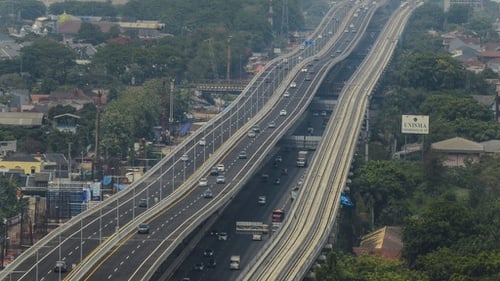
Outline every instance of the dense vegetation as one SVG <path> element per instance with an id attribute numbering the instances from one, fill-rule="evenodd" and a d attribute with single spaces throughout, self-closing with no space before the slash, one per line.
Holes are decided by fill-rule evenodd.
<path id="1" fill-rule="evenodd" d="M 417 10 L 412 17 L 393 62 L 384 78 L 379 114 L 372 122 L 371 160 L 357 159 L 352 183 L 349 188 L 356 204 L 356 209 L 343 209 L 344 225 L 339 237 L 342 244 L 337 247 L 345 251 L 331 254 L 324 265 L 316 273 L 317 280 L 500 280 L 500 244 L 497 236 L 500 230 L 500 175 L 500 155 L 484 156 L 480 163 L 460 168 L 446 168 L 441 165 L 439 157 L 426 149 L 424 154 L 405 160 L 390 160 L 395 142 L 398 148 L 405 142 L 399 124 L 401 114 L 421 114 L 430 116 L 430 134 L 425 138 L 426 148 L 433 142 L 459 136 L 478 142 L 500 138 L 500 126 L 494 119 L 489 108 L 476 102 L 470 95 L 491 95 L 495 90 L 484 81 L 492 74 L 488 72 L 476 75 L 469 72 L 442 50 L 439 39 L 430 34 L 427 30 L 446 31 L 443 19 L 465 14 L 463 9 L 450 10 L 449 14 L 443 14 L 438 5 L 426 4 Z M 384 225 L 402 225 L 404 246 L 401 261 L 393 261 L 373 256 L 354 257 L 350 252 L 350 247 L 356 245 L 362 235 Z M 472 26 L 473 16 L 466 13 L 470 22 L 459 22 L 465 26 Z M 407 136 L 410 142 L 423 140 L 417 136 Z"/>

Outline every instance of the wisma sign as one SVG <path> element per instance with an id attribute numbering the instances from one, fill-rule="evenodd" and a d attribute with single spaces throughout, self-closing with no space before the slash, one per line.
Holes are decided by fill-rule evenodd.
<path id="1" fill-rule="evenodd" d="M 429 116 L 419 115 L 402 115 L 402 124 L 401 131 L 402 133 L 411 134 L 428 134 L 429 132 Z"/>

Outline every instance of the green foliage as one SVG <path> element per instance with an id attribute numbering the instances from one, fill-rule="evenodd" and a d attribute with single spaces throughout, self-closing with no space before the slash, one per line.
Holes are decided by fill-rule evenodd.
<path id="1" fill-rule="evenodd" d="M 117 7 L 113 6 L 111 2 L 91 1 L 63 1 L 65 2 L 54 3 L 49 6 L 49 12 L 52 14 L 59 15 L 65 13 L 77 15 L 113 17 L 117 16 Z"/>
<path id="2" fill-rule="evenodd" d="M 441 248 L 436 251 L 422 257 L 418 261 L 418 267 L 423 269 L 430 281 L 455 280 L 499 280 L 500 276 L 500 252 L 482 252 L 478 254 L 466 253 L 467 254 L 460 253 L 448 248 Z"/>
<path id="3" fill-rule="evenodd" d="M 80 40 L 86 43 L 91 43 L 89 44 L 97 45 L 104 42 L 106 38 L 106 37 L 102 32 L 99 26 L 93 24 L 88 22 L 82 22 L 82 23 L 78 32 L 76 39 Z"/>
<path id="4" fill-rule="evenodd" d="M 439 248 L 452 246 L 457 241 L 463 238 L 476 234 L 475 221 L 471 212 L 459 203 L 455 202 L 435 202 L 426 210 L 422 214 L 409 218 L 404 228 L 403 235 L 404 244 L 403 255 L 410 265 L 414 265 L 418 257 L 433 252 Z"/>
<path id="5" fill-rule="evenodd" d="M 13 15 L 19 15 L 22 20 L 34 20 L 39 17 L 46 15 L 46 8 L 43 2 L 34 0 L 25 0 L 21 1 L 0 1 L 0 18 L 7 18 Z"/>
<path id="6" fill-rule="evenodd" d="M 446 14 L 446 16 L 448 23 L 457 24 L 463 24 L 468 22 L 472 14 L 473 10 L 473 8 L 469 5 L 463 4 L 465 5 L 455 4 L 450 6 L 448 11 Z"/>
<path id="7" fill-rule="evenodd" d="M 325 281 L 329 280 L 334 281 L 378 281 L 385 280 L 389 281 L 396 280 L 423 281 L 429 280 L 426 275 L 407 269 L 402 262 L 395 260 L 390 260 L 374 255 L 365 255 L 358 257 L 349 254 L 335 253 L 333 252 L 327 256 L 327 262 L 320 268 L 315 271 L 316 276 L 316 280 L 320 280 Z"/>
<path id="8" fill-rule="evenodd" d="M 33 79 L 40 79 L 47 84 L 46 88 L 49 90 L 54 90 L 59 84 L 65 84 L 68 71 L 75 64 L 74 60 L 75 54 L 70 49 L 59 43 L 48 39 L 40 39 L 35 41 L 32 45 L 26 46 L 21 49 L 21 53 L 26 71 L 30 73 Z"/>
<path id="9" fill-rule="evenodd" d="M 18 200 L 16 193 L 19 187 L 19 184 L 15 182 L 13 178 L 5 176 L 0 176 L 0 218 L 2 219 L 11 217 L 19 213 L 25 205 L 23 201 Z"/>
<path id="10" fill-rule="evenodd" d="M 435 30 L 439 31 L 443 29 L 445 17 L 442 7 L 436 4 L 432 3 L 426 3 L 414 11 L 412 15 L 408 24 L 408 32 L 412 33 L 415 32 L 426 32 L 429 30 Z"/>
<path id="11" fill-rule="evenodd" d="M 355 178 L 353 181 L 353 187 L 356 192 L 360 194 L 365 206 L 372 212 L 372 220 L 376 225 L 385 224 L 398 224 L 402 223 L 405 216 L 409 213 L 408 206 L 404 204 L 404 198 L 408 198 L 421 182 L 422 178 L 422 168 L 417 162 L 397 161 L 370 161 L 355 171 Z"/>
<path id="12" fill-rule="evenodd" d="M 163 80 L 150 80 L 141 87 L 131 88 L 119 94 L 119 97 L 108 104 L 106 110 L 102 115 L 101 123 L 102 143 L 103 148 L 107 151 L 110 156 L 124 156 L 128 154 L 134 142 L 139 139 L 145 138 L 150 139 L 154 127 L 160 125 L 162 105 L 161 97 Z M 181 89 L 177 89 L 174 95 L 175 110 L 174 117 L 177 120 L 187 108 L 187 102 L 189 98 L 188 93 Z M 165 108 L 169 108 L 168 99 L 165 105 Z M 169 84 L 167 83 L 167 92 L 169 88 Z"/>

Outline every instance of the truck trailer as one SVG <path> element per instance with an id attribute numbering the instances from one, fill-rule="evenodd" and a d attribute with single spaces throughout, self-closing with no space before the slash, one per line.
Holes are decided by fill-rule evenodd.
<path id="1" fill-rule="evenodd" d="M 296 166 L 299 167 L 305 167 L 307 164 L 308 151 L 299 151 L 298 154 L 296 161 Z"/>
<path id="2" fill-rule="evenodd" d="M 240 268 L 240 256 L 238 255 L 234 255 L 230 257 L 230 269 L 233 270 L 239 270 Z"/>

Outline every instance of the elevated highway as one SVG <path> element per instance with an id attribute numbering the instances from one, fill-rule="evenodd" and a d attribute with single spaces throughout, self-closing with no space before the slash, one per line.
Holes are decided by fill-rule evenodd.
<path id="1" fill-rule="evenodd" d="M 92 210 L 88 210 L 49 234 L 23 254 L 0 273 L 1 280 L 148 280 L 169 254 L 193 231 L 197 231 L 206 219 L 224 207 L 258 166 L 275 144 L 295 122 L 313 97 L 306 95 L 309 89 L 317 86 L 329 65 L 346 57 L 373 13 L 374 7 L 366 11 L 366 17 L 359 17 L 355 23 L 359 26 L 357 34 L 340 32 L 353 20 L 352 15 L 355 8 L 351 3 L 342 2 L 330 10 L 316 32 L 312 34 L 315 44 L 271 61 L 267 67 L 249 83 L 241 95 L 220 115 L 184 141 L 140 180 Z M 226 165 L 226 184 L 217 185 L 209 178 L 215 197 L 211 200 L 201 200 L 202 189 L 196 187 L 199 178 L 205 175 L 210 168 L 221 161 Z M 253 124 L 258 123 L 264 128 L 269 121 L 275 121 L 278 125 L 273 129 L 264 129 L 253 141 L 245 136 Z M 70 267 L 70 273 L 54 273 L 53 268 L 57 260 L 64 260 Z M 152 232 L 147 236 L 136 235 L 136 227 L 141 222 L 149 222 Z M 299 71 L 311 62 L 318 73 L 313 77 Z M 246 160 L 236 157 L 243 148 L 249 156 Z M 138 207 L 138 203 L 142 198 L 147 201 L 147 208 Z M 283 93 L 288 90 L 293 92 L 290 98 L 284 98 Z M 287 88 L 292 81 L 297 81 L 297 87 L 292 89 Z M 198 145 L 201 138 L 206 139 L 206 145 Z M 278 113 L 283 109 L 287 111 L 286 117 Z"/>
<path id="2" fill-rule="evenodd" d="M 304 277 L 321 250 L 318 246 L 324 244 L 335 221 L 340 204 L 340 195 L 344 188 L 364 116 L 369 104 L 370 95 L 384 69 L 391 58 L 399 37 L 402 32 L 411 13 L 416 6 L 403 3 L 400 8 L 395 12 L 385 27 L 366 59 L 351 78 L 347 85 L 357 85 L 353 87 L 344 87 L 335 113 L 328 124 L 322 141 L 319 146 L 305 179 L 298 198 L 278 235 L 264 247 L 262 251 L 238 280 L 300 280 Z"/>

